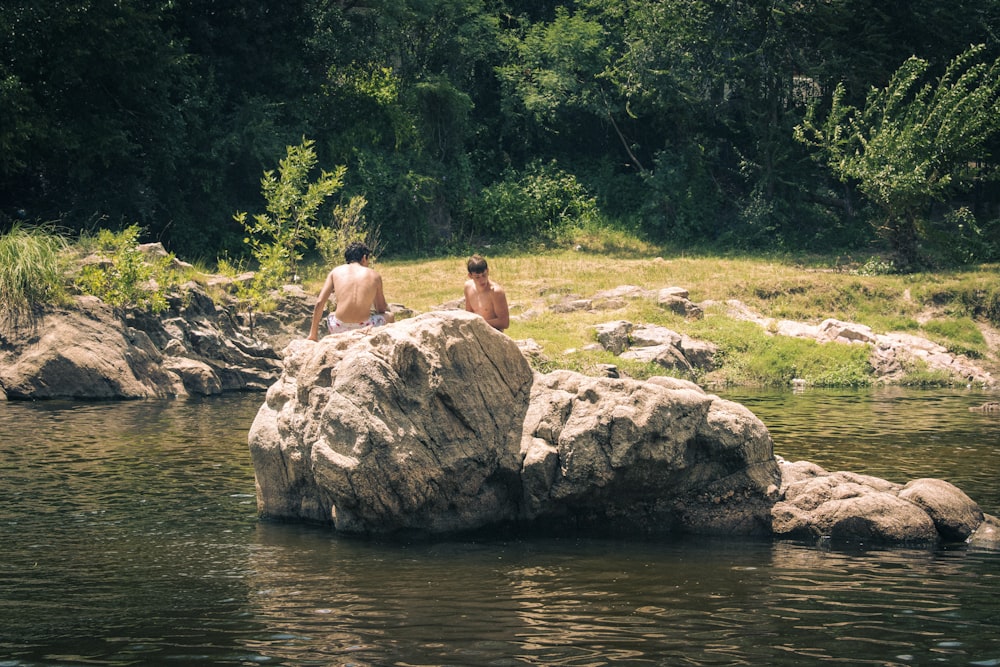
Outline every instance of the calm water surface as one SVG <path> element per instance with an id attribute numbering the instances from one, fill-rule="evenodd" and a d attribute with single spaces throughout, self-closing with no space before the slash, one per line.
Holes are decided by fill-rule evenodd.
<path id="1" fill-rule="evenodd" d="M 337 538 L 324 529 L 258 522 L 246 434 L 263 396 L 250 394 L 205 400 L 84 404 L 53 402 L 0 404 L 0 665 L 574 665 L 1000 665 L 1000 554 L 972 551 L 960 546 L 935 549 L 825 548 L 817 544 L 691 538 L 657 542 L 537 539 L 398 544 Z M 1000 514 L 1000 417 L 967 411 L 993 397 L 969 391 L 881 391 L 726 394 L 751 408 L 770 427 L 779 455 L 904 482 L 923 475 L 949 479 L 993 514 Z"/>

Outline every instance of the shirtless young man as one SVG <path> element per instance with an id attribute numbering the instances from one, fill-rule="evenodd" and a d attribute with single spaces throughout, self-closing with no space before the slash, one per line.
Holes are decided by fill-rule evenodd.
<path id="1" fill-rule="evenodd" d="M 490 279 L 487 261 L 479 255 L 474 255 L 467 261 L 468 279 L 464 284 L 465 304 L 466 310 L 478 314 L 485 319 L 487 323 L 496 329 L 502 331 L 509 327 L 509 311 L 506 296 L 502 287 Z"/>
<path id="2" fill-rule="evenodd" d="M 368 266 L 371 253 L 369 248 L 361 243 L 351 243 L 345 251 L 345 264 L 336 267 L 329 272 L 315 305 L 308 340 L 318 341 L 319 324 L 331 295 L 336 294 L 336 310 L 326 319 L 330 333 L 336 333 L 394 322 L 394 315 L 388 311 L 388 305 L 384 296 L 381 276 Z"/>

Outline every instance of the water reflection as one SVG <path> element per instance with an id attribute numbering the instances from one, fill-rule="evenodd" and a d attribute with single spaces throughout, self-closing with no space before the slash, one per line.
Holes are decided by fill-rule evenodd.
<path id="1" fill-rule="evenodd" d="M 997 468 L 986 462 L 995 459 L 1000 445 L 1000 415 L 970 412 L 969 408 L 997 399 L 997 394 L 975 390 L 951 389 L 917 390 L 896 386 L 861 390 L 809 390 L 796 394 L 760 391 L 737 390 L 723 394 L 725 398 L 742 403 L 752 410 L 767 426 L 775 442 L 775 452 L 789 460 L 809 460 L 831 471 L 844 470 L 872 475 L 898 483 L 925 477 L 942 478 L 958 486 L 990 513 L 1000 514 L 1000 491 L 997 484 Z"/>
<path id="2" fill-rule="evenodd" d="M 612 664 L 799 664 L 814 660 L 846 664 L 923 664 L 932 660 L 954 665 L 1000 658 L 995 597 L 1000 564 L 993 556 L 962 551 L 904 550 L 828 551 L 809 545 L 736 540 L 680 540 L 669 543 L 557 540 L 395 545 L 328 539 L 324 532 L 269 525 L 257 533 L 263 545 L 255 554 L 253 605 L 256 617 L 274 619 L 266 636 L 249 644 L 255 653 L 290 661 L 310 660 L 323 664 L 469 664 L 601 665 Z"/>
<path id="3" fill-rule="evenodd" d="M 0 665 L 308 665 L 796 665 L 813 662 L 884 665 L 1000 665 L 1000 555 L 957 548 L 834 550 L 804 543 L 690 538 L 658 541 L 535 539 L 401 544 L 337 538 L 324 528 L 258 522 L 246 434 L 262 396 L 234 396 L 200 401 L 0 404 L 0 640 Z M 921 476 L 949 478 L 995 514 L 1000 507 L 1000 462 L 995 454 L 1000 419 L 966 409 L 990 398 L 962 392 L 806 392 L 802 394 L 747 394 L 740 399 L 766 421 L 781 455 L 901 481 Z"/>

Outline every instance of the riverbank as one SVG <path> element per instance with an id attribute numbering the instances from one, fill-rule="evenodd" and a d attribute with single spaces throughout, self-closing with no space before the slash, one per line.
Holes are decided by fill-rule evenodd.
<path id="1" fill-rule="evenodd" d="M 505 287 L 512 314 L 510 337 L 533 342 L 532 364 L 542 372 L 562 367 L 592 375 L 604 374 L 609 364 L 638 379 L 670 371 L 653 362 L 623 358 L 597 344 L 597 328 L 613 320 L 660 327 L 718 346 L 717 367 L 687 374 L 698 383 L 737 386 L 788 386 L 795 382 L 818 386 L 862 386 L 887 383 L 914 386 L 945 386 L 969 383 L 969 375 L 928 364 L 917 355 L 904 369 L 873 365 L 870 352 L 859 345 L 829 345 L 801 336 L 777 335 L 785 322 L 813 328 L 830 319 L 869 328 L 873 338 L 893 334 L 919 339 L 945 353 L 994 377 L 1000 376 L 1000 291 L 997 265 L 980 265 L 960 271 L 898 275 L 865 275 L 864 264 L 841 257 L 817 258 L 642 256 L 569 250 L 540 253 L 505 254 L 489 257 L 491 277 Z M 465 257 L 435 259 L 379 262 L 388 299 L 417 312 L 460 306 Z M 688 301 L 702 308 L 702 317 L 665 307 L 657 298 L 629 298 L 673 288 L 684 291 Z M 307 293 L 319 288 L 306 281 Z"/>
<path id="2" fill-rule="evenodd" d="M 537 372 L 566 369 L 594 376 L 646 378 L 663 374 L 690 380 L 710 389 L 737 386 L 782 387 L 856 387 L 876 385 L 994 387 L 1000 368 L 1000 302 L 994 265 L 945 274 L 866 276 L 851 265 L 763 258 L 636 256 L 578 251 L 491 255 L 491 277 L 505 287 L 512 317 L 509 331 Z M 143 307 L 112 307 L 93 296 L 73 296 L 66 302 L 36 308 L 33 322 L 19 321 L 10 310 L 0 316 L 0 395 L 13 399 L 63 398 L 104 399 L 207 395 L 235 391 L 264 391 L 280 374 L 282 350 L 293 340 L 306 336 L 314 299 L 327 267 L 304 266 L 304 283 L 285 286 L 273 294 L 269 306 L 248 313 L 239 285 L 250 275 L 222 277 L 175 260 L 162 310 L 154 313 Z M 378 262 L 397 320 L 436 310 L 461 309 L 465 257 Z M 147 257 L 163 257 L 162 249 L 144 247 Z"/>

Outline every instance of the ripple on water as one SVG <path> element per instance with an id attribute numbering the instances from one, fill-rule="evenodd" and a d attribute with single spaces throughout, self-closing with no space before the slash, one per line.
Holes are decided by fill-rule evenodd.
<path id="1" fill-rule="evenodd" d="M 258 522 L 246 436 L 261 397 L 226 397 L 219 400 L 101 404 L 0 404 L 0 514 L 0 651 L 5 665 L 154 664 L 323 664 L 546 665 L 673 664 L 698 665 L 903 664 L 1000 665 L 999 555 L 954 548 L 933 550 L 859 548 L 834 550 L 820 545 L 786 542 L 680 538 L 662 542 L 539 539 L 407 544 L 338 539 L 322 528 Z M 779 454 L 901 481 L 923 475 L 950 479 L 988 508 L 1000 506 L 997 424 L 966 410 L 978 398 L 960 393 L 806 393 L 751 397 L 746 403 L 769 425 Z"/>

